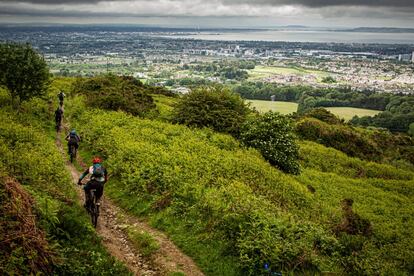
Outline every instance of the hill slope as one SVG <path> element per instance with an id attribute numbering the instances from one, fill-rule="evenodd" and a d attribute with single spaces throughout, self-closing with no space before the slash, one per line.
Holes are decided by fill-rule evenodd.
<path id="1" fill-rule="evenodd" d="M 307 142 L 302 144 L 303 174 L 297 177 L 288 176 L 272 167 L 254 150 L 244 149 L 230 136 L 215 133 L 209 130 L 192 130 L 185 127 L 149 120 L 138 119 L 119 112 L 107 112 L 96 110 L 85 111 L 80 99 L 75 99 L 76 104 L 71 108 L 72 120 L 92 150 L 104 155 L 116 181 L 107 187 L 107 192 L 123 207 L 137 216 L 146 216 L 153 224 L 169 233 L 175 242 L 196 260 L 205 273 L 212 275 L 265 274 L 265 263 L 273 271 L 360 273 L 374 274 L 379 273 L 413 273 L 414 244 L 410 236 L 414 229 L 413 212 L 413 173 L 388 166 L 352 158 L 335 150 Z"/>

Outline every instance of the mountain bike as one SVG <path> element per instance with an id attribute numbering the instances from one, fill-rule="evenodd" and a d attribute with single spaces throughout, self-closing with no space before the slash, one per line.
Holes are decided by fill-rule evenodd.
<path id="1" fill-rule="evenodd" d="M 73 144 L 71 144 L 70 147 L 70 151 L 69 153 L 70 157 L 70 161 L 72 164 L 75 159 L 76 161 L 76 157 L 77 151 L 76 146 Z"/>
<path id="2" fill-rule="evenodd" d="M 97 200 L 96 193 L 96 189 L 91 189 L 89 192 L 89 206 L 87 207 L 88 213 L 89 213 L 91 217 L 91 221 L 94 227 L 96 228 L 99 215 L 99 212 L 100 204 Z"/>

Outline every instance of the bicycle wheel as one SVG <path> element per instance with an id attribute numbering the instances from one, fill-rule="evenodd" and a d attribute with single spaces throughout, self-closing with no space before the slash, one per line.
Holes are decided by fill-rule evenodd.
<path id="1" fill-rule="evenodd" d="M 96 228 L 99 214 L 99 206 L 97 205 L 96 198 L 94 191 L 91 191 L 91 201 L 90 212 L 92 225 Z"/>

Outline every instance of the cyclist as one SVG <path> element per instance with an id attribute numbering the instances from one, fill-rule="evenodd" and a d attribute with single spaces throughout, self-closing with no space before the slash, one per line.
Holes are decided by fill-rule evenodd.
<path id="1" fill-rule="evenodd" d="M 63 93 L 62 89 L 58 95 L 60 106 L 63 106 L 64 97 L 66 96 L 64 92 Z"/>
<path id="2" fill-rule="evenodd" d="M 60 127 L 61 125 L 62 120 L 63 116 L 63 109 L 60 107 L 58 107 L 55 112 L 55 120 L 56 126 Z"/>
<path id="3" fill-rule="evenodd" d="M 104 186 L 108 179 L 107 171 L 102 164 L 102 160 L 98 157 L 93 157 L 93 165 L 86 169 L 79 178 L 78 185 L 82 185 L 82 181 L 84 177 L 91 173 L 91 177 L 90 179 L 83 188 L 85 193 L 85 203 L 84 207 L 87 208 L 90 206 L 90 190 L 96 189 L 96 199 L 98 202 L 103 194 Z"/>
<path id="4" fill-rule="evenodd" d="M 81 140 L 75 129 L 72 129 L 68 135 L 67 135 L 65 139 L 68 141 L 68 153 L 70 156 L 71 152 L 71 146 L 74 145 L 76 149 L 77 150 L 79 146 L 79 143 Z"/>

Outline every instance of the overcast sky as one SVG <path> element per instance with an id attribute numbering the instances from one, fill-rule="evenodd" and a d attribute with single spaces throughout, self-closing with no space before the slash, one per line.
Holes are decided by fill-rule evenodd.
<path id="1" fill-rule="evenodd" d="M 208 27 L 265 27 L 291 25 L 302 25 L 324 27 L 356 27 L 360 26 L 383 27 L 405 27 L 414 28 L 414 0 L 204 0 L 63 0 L 18 0 L 10 1 L 0 0 L 0 22 L 21 23 L 35 22 L 44 23 L 115 23 L 146 24 L 167 26 Z"/>

